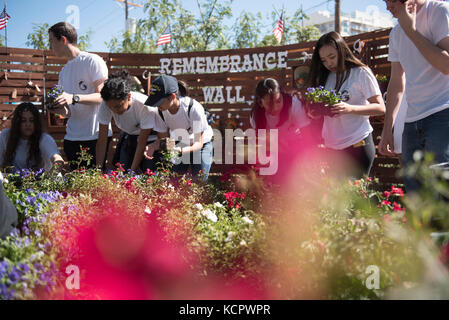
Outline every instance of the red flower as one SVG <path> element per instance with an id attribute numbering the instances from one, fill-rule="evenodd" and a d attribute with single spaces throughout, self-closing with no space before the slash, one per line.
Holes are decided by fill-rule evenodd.
<path id="1" fill-rule="evenodd" d="M 147 184 L 152 183 L 153 179 L 152 178 L 148 178 L 146 182 Z"/>
<path id="2" fill-rule="evenodd" d="M 381 195 L 385 198 L 388 198 L 389 197 L 391 193 L 388 191 L 383 191 L 385 192 Z"/>
<path id="3" fill-rule="evenodd" d="M 404 193 L 402 189 L 400 188 L 399 188 L 392 186 L 391 189 L 391 194 L 397 195 L 401 197 L 404 196 Z"/>
<path id="4" fill-rule="evenodd" d="M 393 202 L 393 210 L 396 211 L 403 211 L 403 210 L 400 205 L 401 204 L 399 204 L 395 202 Z"/>
<path id="5" fill-rule="evenodd" d="M 153 170 L 147 169 L 145 173 L 146 175 L 151 176 L 155 176 L 156 175 L 155 172 L 151 171 Z"/>
<path id="6" fill-rule="evenodd" d="M 389 205 L 392 203 L 390 201 L 384 200 L 381 202 L 381 205 Z"/>
<path id="7" fill-rule="evenodd" d="M 188 186 L 192 186 L 193 185 L 191 181 L 192 180 L 187 180 L 186 182 Z"/>

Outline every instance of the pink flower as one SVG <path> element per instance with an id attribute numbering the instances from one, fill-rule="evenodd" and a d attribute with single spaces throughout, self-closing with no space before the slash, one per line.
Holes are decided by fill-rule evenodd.
<path id="1" fill-rule="evenodd" d="M 191 180 L 187 180 L 186 182 L 188 186 L 192 186 L 193 185 Z"/>
<path id="2" fill-rule="evenodd" d="M 390 201 L 384 200 L 381 202 L 381 205 L 389 205 L 392 203 Z"/>
<path id="3" fill-rule="evenodd" d="M 389 197 L 391 193 L 388 191 L 384 191 L 382 195 L 384 198 L 388 198 Z"/>
<path id="4" fill-rule="evenodd" d="M 397 195 L 401 197 L 404 196 L 404 193 L 402 189 L 400 188 L 399 188 L 392 186 L 391 189 L 391 194 Z"/>
<path id="5" fill-rule="evenodd" d="M 400 205 L 401 204 L 399 204 L 395 202 L 393 202 L 393 210 L 396 211 L 403 211 L 403 210 Z"/>

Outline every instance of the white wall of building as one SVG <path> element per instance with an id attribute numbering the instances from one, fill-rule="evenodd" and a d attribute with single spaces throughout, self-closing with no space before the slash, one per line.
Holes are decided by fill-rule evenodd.
<path id="1" fill-rule="evenodd" d="M 365 11 L 356 10 L 350 14 L 341 13 L 341 36 L 348 36 L 371 31 L 383 28 L 389 28 L 394 26 L 392 15 L 380 12 L 377 6 L 372 5 L 367 7 Z M 319 11 L 309 14 L 310 19 L 304 21 L 304 26 L 315 25 L 323 34 L 334 30 L 334 14 L 326 10 Z"/>

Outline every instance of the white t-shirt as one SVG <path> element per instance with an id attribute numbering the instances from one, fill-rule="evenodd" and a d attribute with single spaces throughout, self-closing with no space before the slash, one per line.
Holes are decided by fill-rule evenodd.
<path id="1" fill-rule="evenodd" d="M 105 62 L 100 56 L 85 52 L 81 52 L 78 56 L 68 62 L 62 69 L 59 75 L 59 80 L 58 84 L 61 85 L 64 91 L 71 94 L 90 94 L 95 93 L 94 82 L 108 77 L 108 70 Z M 69 106 L 71 114 L 67 123 L 66 134 L 64 139 L 72 141 L 83 141 L 94 140 L 98 138 L 98 121 L 97 116 L 100 105 L 86 104 L 77 103 Z M 109 136 L 112 136 L 112 131 L 110 126 L 109 131 Z"/>
<path id="2" fill-rule="evenodd" d="M 404 124 L 407 111 L 407 103 L 405 93 L 402 98 L 400 106 L 394 122 L 394 131 L 393 135 L 394 143 L 394 152 L 398 154 L 402 153 L 402 136 L 404 128 Z"/>
<path id="3" fill-rule="evenodd" d="M 326 148 L 341 150 L 359 142 L 370 134 L 373 130 L 369 121 L 369 116 L 365 116 L 353 114 L 346 114 L 336 117 L 331 117 L 325 116 L 323 125 L 322 134 Z M 352 105 L 364 105 L 369 104 L 368 99 L 377 95 L 382 96 L 376 79 L 370 68 L 360 67 L 356 67 L 351 69 L 349 76 L 341 86 L 340 91 L 347 98 L 345 102 Z M 331 72 L 328 77 L 325 87 L 325 89 L 330 90 L 335 89 L 336 81 L 336 73 Z"/>
<path id="4" fill-rule="evenodd" d="M 405 71 L 407 100 L 408 106 L 405 122 L 413 122 L 425 118 L 430 115 L 445 109 L 449 107 L 449 75 L 445 75 L 430 64 L 419 51 L 403 30 L 401 26 L 397 24 L 390 33 L 388 60 L 392 62 L 399 62 Z M 416 28 L 423 36 L 436 45 L 444 38 L 449 37 L 449 3 L 438 1 L 427 1 L 416 15 Z"/>
<path id="5" fill-rule="evenodd" d="M 204 133 L 203 140 L 203 144 L 211 141 L 213 135 L 213 131 L 207 120 L 203 106 L 195 100 L 190 111 L 190 118 L 188 115 L 188 108 L 191 98 L 189 97 L 180 97 L 180 106 L 176 114 L 172 114 L 167 110 L 162 112 L 164 117 L 163 121 L 159 114 L 156 116 L 156 127 L 163 128 L 162 132 L 170 131 L 170 137 L 177 141 L 181 141 L 182 137 L 173 130 L 180 129 L 188 130 L 191 145 L 194 141 L 194 134 Z"/>
<path id="6" fill-rule="evenodd" d="M 164 128 L 156 127 L 156 120 L 157 108 L 148 106 L 144 104 L 148 97 L 145 95 L 138 92 L 131 92 L 131 100 L 129 108 L 121 115 L 113 112 L 109 109 L 104 101 L 101 104 L 98 116 L 99 123 L 103 125 L 108 125 L 111 123 L 111 119 L 114 118 L 115 123 L 119 129 L 131 135 L 139 135 L 141 129 L 153 129 L 156 131 L 165 131 Z M 157 139 L 157 134 L 153 134 L 148 137 L 147 141 L 153 141 Z"/>
<path id="7" fill-rule="evenodd" d="M 60 154 L 56 144 L 52 137 L 46 133 L 42 133 L 42 135 L 39 144 L 43 168 L 47 171 L 51 170 L 52 164 L 51 159 L 53 155 Z M 34 162 L 27 166 L 27 161 L 29 149 L 29 145 L 28 140 L 24 140 L 20 138 L 16 150 L 14 159 L 12 164 L 15 168 L 19 170 L 24 169 L 28 169 L 34 165 Z M 5 153 L 10 130 L 9 128 L 3 130 L 0 134 L 0 164 L 3 164 L 4 157 L 4 153 Z"/>
<path id="8" fill-rule="evenodd" d="M 278 128 L 280 131 L 285 130 L 289 131 L 304 127 L 310 124 L 310 120 L 307 116 L 300 100 L 296 96 L 292 96 L 292 105 L 289 112 L 289 116 L 287 120 L 279 128 L 277 125 L 280 119 L 280 115 L 275 116 L 265 113 L 267 124 L 267 129 L 273 129 Z M 254 130 L 256 127 L 256 123 L 251 113 L 250 124 Z"/>

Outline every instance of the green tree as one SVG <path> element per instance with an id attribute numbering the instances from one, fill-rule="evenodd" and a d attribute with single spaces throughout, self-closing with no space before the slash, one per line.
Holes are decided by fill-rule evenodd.
<path id="1" fill-rule="evenodd" d="M 49 25 L 46 23 L 33 23 L 33 32 L 28 34 L 27 37 L 26 45 L 35 49 L 46 50 L 48 50 L 50 46 L 49 45 L 48 33 Z"/>
<path id="2" fill-rule="evenodd" d="M 4 37 L 0 35 L 0 46 L 4 46 L 3 41 L 3 39 Z"/>
<path id="3" fill-rule="evenodd" d="M 89 29 L 86 34 L 78 36 L 78 45 L 79 49 L 83 51 L 87 51 L 90 46 L 91 35 L 93 34 L 92 30 L 90 29 Z"/>
<path id="4" fill-rule="evenodd" d="M 281 43 L 281 45 L 310 41 L 318 39 L 320 35 L 320 31 L 314 26 L 303 26 L 303 21 L 310 18 L 304 13 L 302 9 L 297 9 L 292 16 L 284 12 L 283 16 L 284 24 L 284 31 Z M 279 13 L 274 11 L 270 14 L 274 22 L 273 26 L 273 30 L 279 18 Z M 270 44 L 270 37 L 268 37 L 266 42 Z M 275 45 L 278 45 L 277 40 Z"/>
<path id="5" fill-rule="evenodd" d="M 132 35 L 124 31 L 120 38 L 114 37 L 106 44 L 110 52 L 126 52 L 143 53 L 156 52 L 158 49 L 165 53 L 173 52 L 198 51 L 227 48 L 229 47 L 229 43 L 228 28 L 222 24 L 223 19 L 228 18 L 232 16 L 231 7 L 232 0 L 221 1 L 217 0 L 196 0 L 200 13 L 198 18 L 189 11 L 183 8 L 180 1 L 176 0 L 153 0 L 145 3 L 144 10 L 147 15 L 146 18 L 138 20 L 136 33 Z M 157 48 L 156 45 L 157 39 L 169 23 L 171 27 L 172 39 L 170 44 Z"/>
<path id="6" fill-rule="evenodd" d="M 234 41 L 232 48 L 248 48 L 257 47 L 264 40 L 260 40 L 260 31 L 263 27 L 261 22 L 263 17 L 259 11 L 256 15 L 244 11 L 237 19 L 232 29 L 234 33 L 233 39 Z"/>
<path id="7" fill-rule="evenodd" d="M 33 32 L 29 33 L 27 37 L 26 45 L 35 49 L 46 50 L 50 49 L 48 32 L 49 26 L 47 23 L 33 23 Z M 85 35 L 78 35 L 78 47 L 82 50 L 87 50 L 90 45 L 90 39 L 93 32 L 90 28 Z"/>

